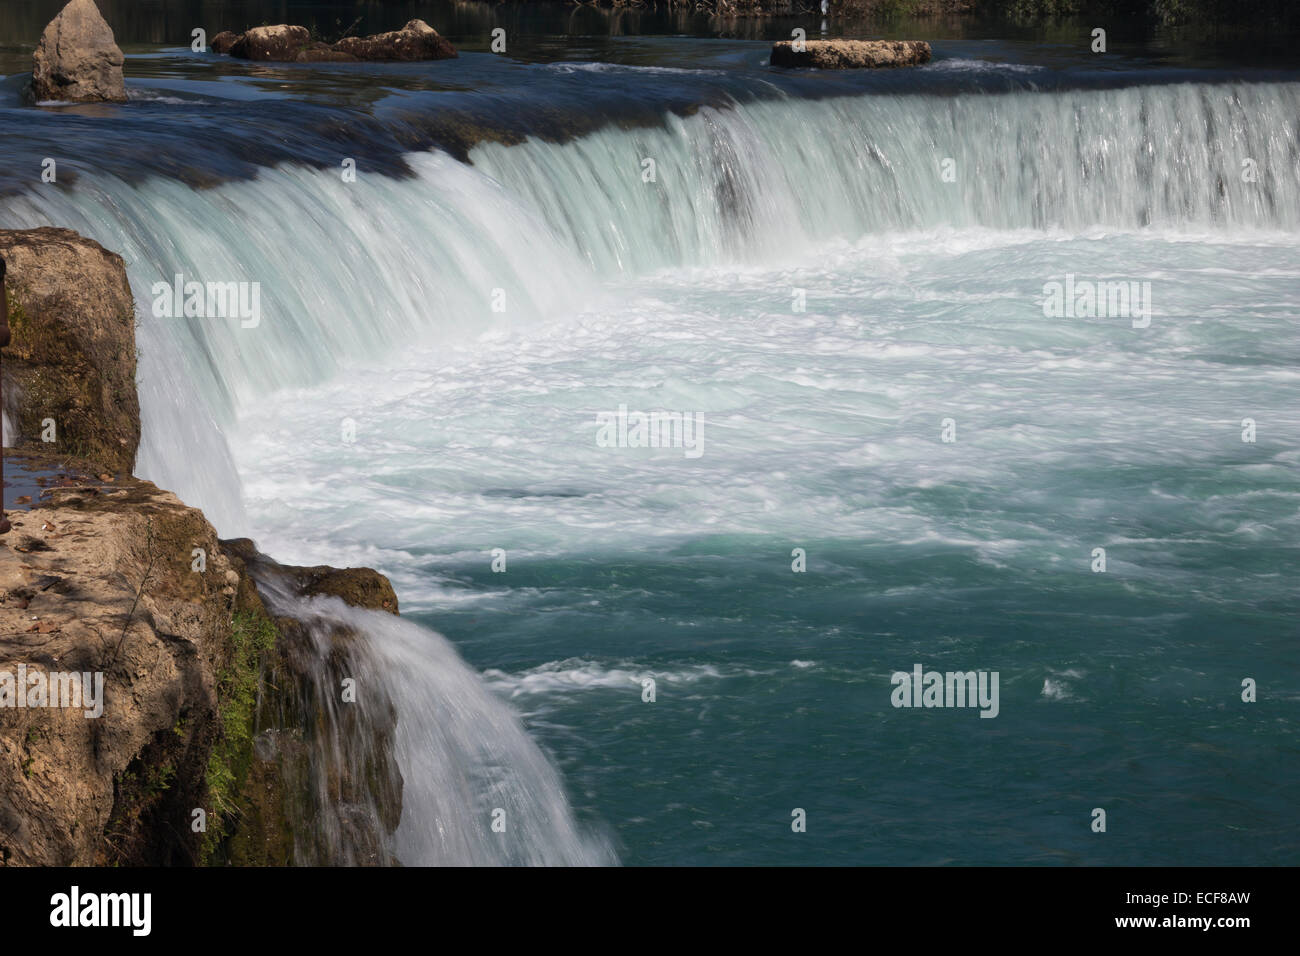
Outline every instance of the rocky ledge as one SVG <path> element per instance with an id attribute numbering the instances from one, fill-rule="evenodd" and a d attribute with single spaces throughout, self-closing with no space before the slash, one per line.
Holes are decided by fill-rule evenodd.
<path id="1" fill-rule="evenodd" d="M 134 308 L 122 258 L 68 230 L 0 231 L 12 344 L 3 351 L 5 415 L 20 447 L 5 454 L 11 531 L 0 537 L 0 864 L 93 865 L 389 863 L 383 843 L 400 818 L 402 776 L 389 757 L 396 717 L 381 707 L 359 712 L 338 703 L 342 679 L 365 671 L 366 642 L 346 623 L 323 630 L 271 609 L 262 590 L 397 614 L 397 599 L 386 577 L 370 569 L 280 566 L 245 539 L 223 542 L 201 511 L 130 473 L 140 432 L 135 383 Z M 333 844 L 321 847 L 314 830 L 333 807 L 376 806 L 380 812 L 354 825 L 340 812 Z M 363 741 L 368 759 L 354 767 L 329 764 L 327 741 L 342 736 Z M 74 683 L 81 693 L 76 706 L 68 706 Z"/>
<path id="2" fill-rule="evenodd" d="M 771 55 L 771 65 L 782 67 L 809 67 L 823 69 L 882 68 L 924 64 L 931 59 L 930 45 L 924 41 L 878 41 L 835 39 L 831 40 L 781 41 L 774 43 Z"/>
<path id="3" fill-rule="evenodd" d="M 271 62 L 351 62 L 374 61 L 385 62 L 438 60 L 458 57 L 456 49 L 423 20 L 413 19 L 399 30 L 365 37 L 348 37 L 331 44 L 313 40 L 306 27 L 291 25 L 259 26 L 239 35 L 226 30 L 213 38 L 210 45 L 213 52 L 243 59 Z"/>

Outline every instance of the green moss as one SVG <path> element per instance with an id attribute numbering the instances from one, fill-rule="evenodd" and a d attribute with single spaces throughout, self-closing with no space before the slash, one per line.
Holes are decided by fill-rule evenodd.
<path id="1" fill-rule="evenodd" d="M 211 862 L 221 842 L 238 815 L 238 797 L 251 762 L 253 733 L 259 678 L 265 656 L 274 649 L 277 631 L 272 621 L 264 615 L 253 612 L 239 612 L 232 618 L 231 651 L 228 665 L 221 676 L 218 689 L 219 734 L 210 755 L 207 772 L 207 788 L 214 815 L 204 836 L 203 857 L 206 862 Z"/>
<path id="2" fill-rule="evenodd" d="M 25 310 L 13 289 L 6 287 L 6 301 L 8 308 L 8 323 L 15 334 L 25 332 L 29 327 L 29 320 Z"/>
<path id="3" fill-rule="evenodd" d="M 170 789 L 175 777 L 175 768 L 169 764 L 159 767 L 151 768 L 144 784 L 144 796 L 148 801 L 153 799 Z"/>

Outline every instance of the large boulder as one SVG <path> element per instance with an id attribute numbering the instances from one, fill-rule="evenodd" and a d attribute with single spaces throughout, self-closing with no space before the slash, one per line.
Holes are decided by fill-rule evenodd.
<path id="1" fill-rule="evenodd" d="M 193 807 L 212 809 L 205 780 L 224 708 L 222 677 L 232 653 L 233 571 L 204 515 L 148 483 L 129 479 L 101 485 L 65 468 L 63 457 L 18 457 L 5 462 L 10 479 L 26 468 L 55 480 L 36 509 L 10 512 L 14 529 L 0 540 L 0 673 L 66 673 L 101 674 L 95 709 L 45 706 L 33 709 L 0 708 L 0 865 L 184 865 L 197 860 L 202 836 L 190 830 Z M 194 573 L 191 556 L 194 547 L 208 552 L 206 571 Z"/>
<path id="2" fill-rule="evenodd" d="M 71 0 L 46 28 L 41 37 L 33 59 L 32 94 L 37 101 L 55 100 L 77 102 L 126 102 L 127 96 L 123 74 L 124 55 L 115 42 L 113 33 L 93 0 Z"/>
<path id="3" fill-rule="evenodd" d="M 771 55 L 771 65 L 783 67 L 810 67 L 824 69 L 881 68 L 916 65 L 928 62 L 931 57 L 930 45 L 924 41 L 876 41 L 834 39 L 802 41 L 803 50 L 796 50 L 793 41 L 781 41 L 774 43 Z"/>
<path id="4" fill-rule="evenodd" d="M 135 305 L 122 258 L 70 229 L 43 228 L 31 230 L 0 230 L 0 257 L 6 261 L 5 300 L 12 339 L 3 356 L 5 413 L 17 432 L 15 444 L 46 452 L 78 455 L 106 472 L 131 473 L 140 438 L 140 415 L 136 388 Z"/>
<path id="5" fill-rule="evenodd" d="M 356 58 L 323 42 L 312 40 L 306 28 L 286 25 L 259 27 L 240 35 L 227 30 L 217 34 L 210 43 L 210 49 L 215 53 L 268 62 L 355 62 Z"/>
<path id="6" fill-rule="evenodd" d="M 231 44 L 229 50 L 230 55 L 238 58 L 262 61 L 293 61 L 301 50 L 312 44 L 309 31 L 305 27 L 281 24 L 250 29 Z"/>
<path id="7" fill-rule="evenodd" d="M 335 49 L 365 61 L 416 61 L 455 58 L 459 55 L 450 42 L 443 38 L 423 20 L 415 19 L 408 22 L 402 29 L 362 38 L 346 38 L 335 44 Z"/>
<path id="8" fill-rule="evenodd" d="M 362 38 L 354 37 L 346 38 L 332 45 L 319 41 L 313 41 L 308 30 L 302 26 L 281 25 L 255 28 L 238 37 L 227 31 L 217 35 L 210 44 L 214 52 L 225 53 L 237 58 L 265 61 L 288 62 L 424 61 L 458 57 L 456 49 L 424 21 L 416 19 L 407 23 L 402 29 Z"/>

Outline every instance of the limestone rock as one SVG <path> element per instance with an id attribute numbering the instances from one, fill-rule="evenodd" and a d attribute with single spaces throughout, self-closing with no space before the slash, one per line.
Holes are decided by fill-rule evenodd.
<path id="1" fill-rule="evenodd" d="M 363 38 L 345 38 L 334 45 L 336 49 L 366 61 L 416 61 L 455 58 L 459 55 L 454 47 L 423 20 L 415 19 L 408 22 L 402 29 Z"/>
<path id="2" fill-rule="evenodd" d="M 391 864 L 387 840 L 400 821 L 403 779 L 392 753 L 397 713 L 380 688 L 370 690 L 359 709 L 333 706 L 339 682 L 370 667 L 364 635 L 326 614 L 323 625 L 270 617 L 253 572 L 299 596 L 331 594 L 355 605 L 397 613 L 397 599 L 388 580 L 370 569 L 282 568 L 245 540 L 221 542 L 201 512 L 128 473 L 114 479 L 100 462 L 129 471 L 139 437 L 133 302 L 122 259 L 70 230 L 0 231 L 0 258 L 6 263 L 4 299 L 14 333 L 4 361 L 6 402 L 17 395 L 17 417 L 30 440 L 6 459 L 7 474 L 44 489 L 18 498 L 10 532 L 0 537 L 0 829 L 0 865 L 178 865 L 198 863 Z M 12 706 L 18 675 L 34 673 L 70 692 L 73 674 L 98 675 L 100 712 L 86 715 L 86 706 Z M 56 417 L 58 443 L 39 441 L 41 417 Z M 207 832 L 191 828 L 195 808 L 207 812 Z M 342 760 L 332 743 L 353 742 Z"/>
<path id="3" fill-rule="evenodd" d="M 252 28 L 234 41 L 230 48 L 230 55 L 237 58 L 261 61 L 293 61 L 301 50 L 312 43 L 309 31 L 303 26 L 280 25 Z"/>
<path id="4" fill-rule="evenodd" d="M 10 512 L 14 529 L 0 540 L 0 673 L 20 672 L 102 674 L 102 713 L 88 718 L 81 707 L 0 708 L 0 863 L 50 866 L 123 864 L 184 865 L 197 862 L 200 838 L 188 826 L 192 808 L 205 806 L 208 753 L 219 730 L 220 677 L 230 652 L 231 603 L 221 592 L 227 567 L 213 530 L 200 513 L 148 483 L 130 479 L 102 492 L 85 485 L 53 489 L 38 510 Z M 195 546 L 209 550 L 207 571 L 193 574 L 189 556 Z M 45 458 L 25 463 L 43 473 L 61 467 L 62 460 Z M 6 462 L 10 471 L 25 464 L 19 457 Z"/>
<path id="5" fill-rule="evenodd" d="M 416 19 L 409 22 L 401 29 L 367 37 L 348 37 L 332 45 L 311 39 L 309 31 L 302 26 L 282 25 L 255 28 L 237 37 L 227 31 L 220 34 L 212 41 L 212 49 L 219 53 L 228 52 L 232 57 L 262 61 L 293 62 L 421 61 L 454 58 L 458 56 L 454 47 L 423 20 Z"/>
<path id="6" fill-rule="evenodd" d="M 140 438 L 140 415 L 136 390 L 135 305 L 122 258 L 72 230 L 49 228 L 0 231 L 0 257 L 7 261 L 6 300 L 13 340 L 5 350 L 3 366 L 6 409 L 23 443 L 47 452 L 73 454 L 96 463 L 97 472 L 128 473 L 132 470 Z M 54 443 L 42 442 L 43 433 L 53 434 Z"/>
<path id="7" fill-rule="evenodd" d="M 328 566 L 303 567 L 278 564 L 258 551 L 254 542 L 246 538 L 222 540 L 222 547 L 230 554 L 246 564 L 259 566 L 262 575 L 283 580 L 290 591 L 302 597 L 335 596 L 354 607 L 398 614 L 398 601 L 391 583 L 386 576 L 370 568 L 351 568 L 341 569 Z"/>
<path id="8" fill-rule="evenodd" d="M 37 101 L 55 100 L 77 102 L 125 102 L 127 98 L 123 74 L 124 55 L 115 42 L 113 33 L 93 0 L 71 0 L 46 28 L 41 37 L 33 59 L 32 94 Z"/>
<path id="9" fill-rule="evenodd" d="M 928 62 L 931 56 L 930 45 L 924 41 L 877 41 L 834 39 L 803 41 L 803 51 L 795 51 L 793 41 L 781 41 L 774 43 L 771 55 L 771 65 L 785 67 L 812 67 L 823 69 L 882 68 L 916 65 Z"/>

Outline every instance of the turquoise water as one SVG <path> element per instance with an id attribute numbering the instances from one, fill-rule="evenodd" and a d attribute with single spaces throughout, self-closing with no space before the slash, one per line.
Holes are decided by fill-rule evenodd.
<path id="1" fill-rule="evenodd" d="M 72 189 L 15 188 L 0 204 L 0 226 L 72 225 L 125 254 L 140 307 L 145 437 L 138 469 L 284 562 L 374 565 L 392 578 L 410 626 L 375 625 L 372 637 L 403 727 L 408 794 L 398 853 L 407 862 L 440 861 L 426 837 L 464 814 L 446 764 L 420 754 L 471 752 L 475 729 L 514 726 L 480 698 L 484 686 L 512 709 L 559 776 L 514 738 L 505 759 L 535 783 L 555 832 L 501 860 L 604 862 L 606 842 L 624 864 L 1292 864 L 1300 861 L 1296 573 L 1300 491 L 1299 83 L 1284 74 L 1063 71 L 1014 53 L 983 60 L 958 43 L 908 79 L 786 77 L 761 67 L 764 44 L 664 40 L 653 64 L 462 57 L 473 90 L 432 90 L 410 69 L 376 102 L 360 102 L 368 77 L 296 68 L 284 93 L 272 77 L 211 81 L 183 50 L 141 54 L 150 96 L 128 106 L 100 170 L 85 162 Z M 153 319 L 149 286 L 176 273 L 261 281 L 266 314 L 260 326 Z M 891 674 L 914 667 L 999 674 L 999 712 L 892 707 Z M 694 415 L 700 450 L 601 447 L 597 416 L 620 408 Z M 1065 281 L 1148 283 L 1147 312 L 1051 318 L 1046 290 Z M 56 142 L 95 134 L 94 117 L 39 118 L 13 110 L 28 138 L 0 146 L 16 163 Z M 529 134 L 522 142 L 444 143 L 437 119 L 453 106 Z M 248 116 L 295 132 L 283 143 L 215 140 L 207 157 L 184 144 Z M 365 129 L 383 131 L 358 182 L 345 184 L 335 169 Z M 194 190 L 176 155 L 218 180 Z M 479 676 L 466 678 L 432 630 L 446 637 Z M 307 120 L 353 117 L 317 137 Z M 1091 831 L 1094 807 L 1107 810 L 1107 832 Z M 1241 701 L 1245 678 L 1258 682 L 1258 702 Z"/>
<path id="2" fill-rule="evenodd" d="M 351 381 L 358 450 L 339 459 L 332 479 L 357 491 L 342 504 L 317 493 L 284 512 L 284 488 L 332 443 L 340 389 L 317 395 L 306 450 L 283 441 L 274 410 L 248 428 L 262 437 L 245 452 L 253 510 L 284 529 L 276 547 L 318 536 L 358 561 L 377 538 L 410 617 L 448 635 L 555 755 L 580 816 L 616 830 L 624 863 L 1280 863 L 1294 860 L 1295 605 L 1296 475 L 1295 250 L 1288 238 L 1221 243 L 1129 234 L 1070 239 L 981 234 L 863 243 L 799 270 L 657 276 L 635 284 L 637 306 L 573 321 L 408 365 L 394 397 L 380 368 Z M 1111 320 L 1047 321 L 1026 286 L 1055 267 L 1099 271 L 1118 254 L 1134 271 L 1161 275 L 1159 314 L 1145 332 Z M 703 409 L 704 454 L 596 447 L 593 410 L 621 401 L 640 408 Z M 999 671 L 1002 708 L 992 721 L 969 710 L 902 710 L 891 707 L 889 674 L 919 664 L 938 670 Z M 801 316 L 779 312 L 786 287 L 799 282 L 818 307 Z M 1229 299 L 1232 285 L 1249 281 L 1249 316 Z M 1243 677 L 1259 681 L 1260 703 L 1239 701 Z M 1241 416 L 1261 422 L 1255 444 L 1241 442 Z M 1094 806 L 1108 810 L 1107 834 L 1088 830 Z M 957 442 L 941 442 L 940 420 L 957 418 Z M 792 809 L 808 811 L 807 833 L 790 832 Z M 1107 572 L 1092 572 L 1092 548 L 1107 548 Z M 807 550 L 807 572 L 791 572 L 794 547 Z M 507 549 L 505 573 L 490 570 L 495 547 Z M 656 680 L 656 701 L 642 701 L 644 678 Z M 1225 276 L 1223 262 L 1252 263 Z"/>

